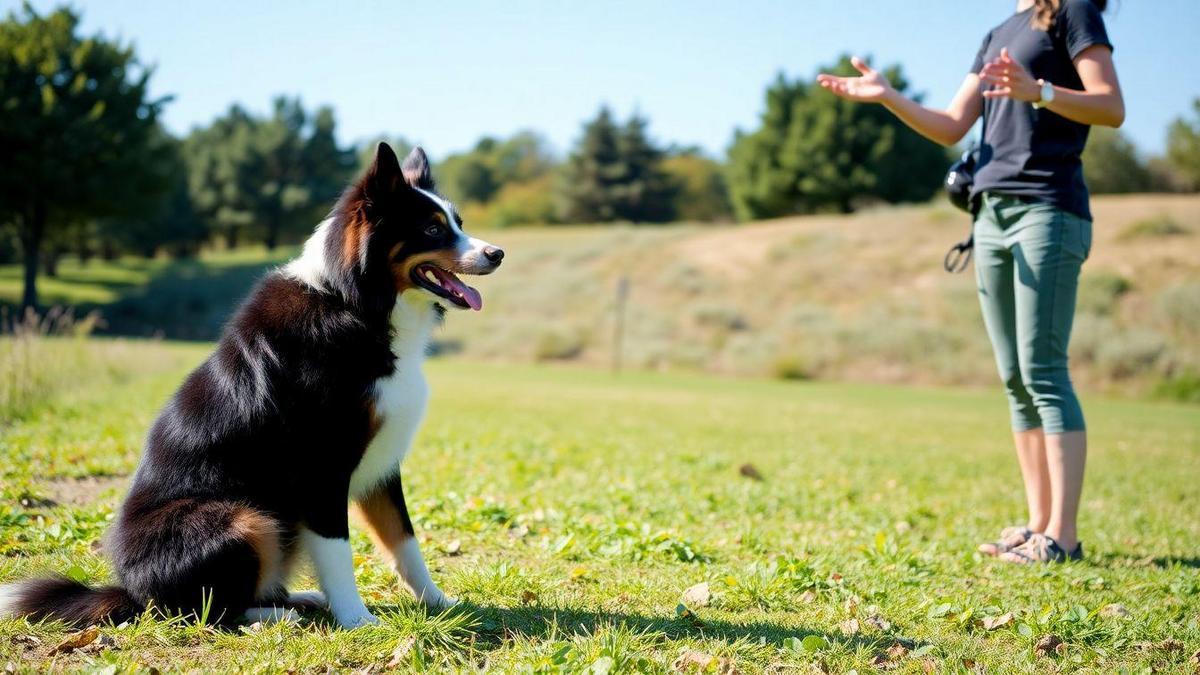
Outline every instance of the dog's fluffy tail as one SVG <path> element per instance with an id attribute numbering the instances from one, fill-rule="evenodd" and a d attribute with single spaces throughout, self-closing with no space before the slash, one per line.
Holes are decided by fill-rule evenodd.
<path id="1" fill-rule="evenodd" d="M 0 618 L 15 617 L 25 617 L 35 621 L 44 620 L 58 620 L 81 627 L 108 622 L 119 623 L 136 617 L 144 608 L 123 588 L 116 586 L 91 587 L 62 576 L 31 579 L 11 584 L 0 586 Z"/>

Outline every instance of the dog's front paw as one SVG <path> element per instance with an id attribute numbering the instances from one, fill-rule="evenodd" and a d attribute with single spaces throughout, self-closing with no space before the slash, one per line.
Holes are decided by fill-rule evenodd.
<path id="1" fill-rule="evenodd" d="M 434 589 L 421 595 L 420 600 L 427 608 L 437 611 L 448 609 L 458 604 L 459 600 L 447 595 L 438 589 Z"/>
<path id="2" fill-rule="evenodd" d="M 364 626 L 373 625 L 378 625 L 381 621 L 364 608 L 360 611 L 338 612 L 334 613 L 335 618 L 341 627 L 347 629 L 352 629 Z"/>

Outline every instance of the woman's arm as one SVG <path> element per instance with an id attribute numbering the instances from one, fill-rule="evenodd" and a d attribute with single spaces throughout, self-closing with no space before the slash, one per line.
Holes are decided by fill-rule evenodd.
<path id="1" fill-rule="evenodd" d="M 850 62 L 862 75 L 858 77 L 842 77 L 821 73 L 816 80 L 826 90 L 849 100 L 881 103 L 912 129 L 933 141 L 943 145 L 954 145 L 965 136 L 982 112 L 982 100 L 979 95 L 980 79 L 976 74 L 968 74 L 948 108 L 943 111 L 924 106 L 904 96 L 895 90 L 881 73 L 869 67 L 859 57 L 853 57 Z"/>
<path id="2" fill-rule="evenodd" d="M 1082 51 L 1073 61 L 1084 88 L 1083 92 L 1054 85 L 1055 93 L 1053 101 L 1045 106 L 1050 110 L 1066 118 L 1082 124 L 1118 127 L 1124 122 L 1125 112 L 1123 98 L 1113 62 L 1111 50 L 1106 45 L 1094 45 Z M 1041 95 L 1041 88 L 1036 79 L 1020 64 L 1011 59 L 1005 48 L 999 57 L 984 66 L 979 77 L 993 87 L 982 94 L 987 98 L 1007 97 L 1029 102 L 1038 101 Z"/>

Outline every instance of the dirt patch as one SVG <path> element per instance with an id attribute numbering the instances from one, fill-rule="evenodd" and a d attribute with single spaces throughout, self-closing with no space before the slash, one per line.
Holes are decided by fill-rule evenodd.
<path id="1" fill-rule="evenodd" d="M 41 484 L 41 491 L 56 503 L 77 506 L 89 505 L 102 500 L 114 500 L 124 493 L 130 480 L 130 476 L 90 476 L 78 478 L 60 478 Z"/>

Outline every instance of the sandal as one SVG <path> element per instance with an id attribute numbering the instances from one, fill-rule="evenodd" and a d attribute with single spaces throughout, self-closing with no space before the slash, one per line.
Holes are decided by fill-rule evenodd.
<path id="1" fill-rule="evenodd" d="M 999 559 L 1016 564 L 1045 563 L 1058 563 L 1081 560 L 1083 556 L 1082 543 L 1077 544 L 1074 550 L 1069 552 L 1062 548 L 1056 540 L 1049 536 L 1035 533 L 1023 544 L 1001 555 Z"/>
<path id="2" fill-rule="evenodd" d="M 1005 527 L 1001 532 L 999 539 L 995 542 L 980 544 L 978 548 L 978 552 L 995 557 L 1007 553 L 1028 541 L 1035 533 L 1029 528 L 1022 526 Z"/>

